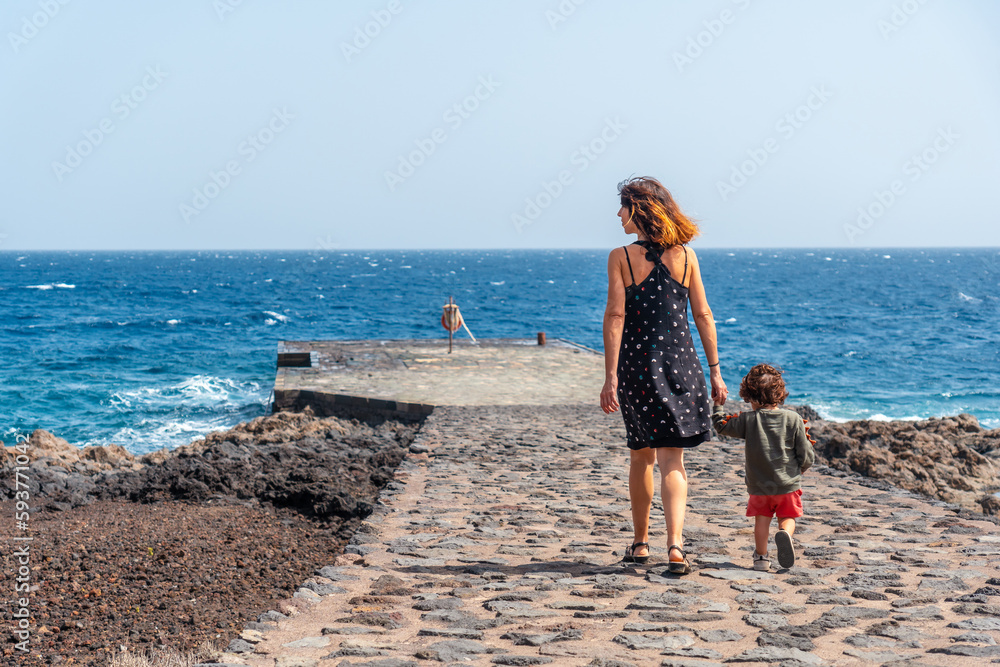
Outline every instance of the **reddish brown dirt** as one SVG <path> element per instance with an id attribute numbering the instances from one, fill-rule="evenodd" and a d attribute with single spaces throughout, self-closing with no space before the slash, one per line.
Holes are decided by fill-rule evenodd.
<path id="1" fill-rule="evenodd" d="M 33 665 L 42 664 L 106 665 L 109 655 L 126 645 L 133 650 L 165 645 L 181 650 L 193 650 L 211 641 L 223 647 L 263 611 L 275 608 L 275 601 L 288 598 L 318 568 L 331 563 L 353 531 L 355 523 L 317 525 L 291 510 L 275 510 L 269 506 L 171 501 L 152 504 L 101 501 L 65 512 L 42 511 L 31 515 L 28 532 L 17 530 L 16 535 L 30 535 L 31 585 L 39 587 L 28 594 L 31 617 L 30 656 L 15 650 L 12 613 L 13 576 L 18 566 L 12 554 L 22 543 L 15 542 L 14 501 L 0 502 L 0 516 L 11 517 L 0 525 L 5 578 L 4 641 L 0 648 L 3 664 Z"/>

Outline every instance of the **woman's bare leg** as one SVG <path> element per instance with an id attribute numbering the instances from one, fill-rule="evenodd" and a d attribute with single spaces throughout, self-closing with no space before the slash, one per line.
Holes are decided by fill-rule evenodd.
<path id="1" fill-rule="evenodd" d="M 639 450 L 630 450 L 631 456 L 629 478 L 629 491 L 634 532 L 633 544 L 643 542 L 648 542 L 649 519 L 654 490 L 654 478 L 653 469 L 656 459 L 656 455 L 653 449 L 647 448 Z M 649 555 L 647 547 L 641 547 L 632 555 L 641 556 Z"/>
<path id="2" fill-rule="evenodd" d="M 683 527 L 685 514 L 687 493 L 687 479 L 683 461 L 684 450 L 680 448 L 656 448 L 656 452 L 661 478 L 661 495 L 666 523 L 667 539 L 667 545 L 677 545 L 683 548 Z M 681 555 L 674 550 L 669 554 L 669 558 L 680 561 Z"/>

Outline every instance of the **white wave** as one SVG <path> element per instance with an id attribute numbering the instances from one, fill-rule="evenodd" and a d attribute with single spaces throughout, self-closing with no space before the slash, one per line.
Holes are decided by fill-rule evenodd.
<path id="1" fill-rule="evenodd" d="M 735 323 L 737 320 L 737 318 L 733 317 L 731 317 L 727 319 L 726 318 L 725 323 Z"/>
<path id="2" fill-rule="evenodd" d="M 122 446 L 135 455 L 141 455 L 164 447 L 170 449 L 193 442 L 204 437 L 211 432 L 225 430 L 236 425 L 234 420 L 222 418 L 210 419 L 185 419 L 169 421 L 142 419 L 134 427 L 123 427 L 106 438 L 88 442 L 83 444 L 94 446 L 117 444 Z"/>
<path id="3" fill-rule="evenodd" d="M 177 382 L 119 390 L 110 394 L 102 403 L 124 417 L 124 421 L 129 424 L 106 438 L 84 443 L 90 445 L 120 444 L 134 454 L 142 454 L 165 446 L 172 448 L 205 436 L 210 432 L 230 428 L 239 422 L 266 412 L 270 399 L 270 392 L 263 392 L 259 384 L 251 381 L 237 382 L 230 379 L 206 375 L 196 375 Z"/>
<path id="4" fill-rule="evenodd" d="M 50 284 L 29 285 L 24 287 L 28 289 L 49 290 L 56 288 L 63 289 L 75 289 L 76 285 L 72 284 L 62 283 L 48 283 Z"/>
<path id="5" fill-rule="evenodd" d="M 172 319 L 165 322 L 169 325 L 176 325 L 181 323 L 183 321 L 176 319 Z"/>
<path id="6" fill-rule="evenodd" d="M 31 285 L 25 287 L 28 289 L 49 290 L 53 289 L 53 285 L 44 284 L 46 285 Z"/>
<path id="7" fill-rule="evenodd" d="M 410 269 L 413 267 L 409 265 L 402 265 L 398 268 L 406 269 Z"/>
<path id="8" fill-rule="evenodd" d="M 185 405 L 213 405 L 236 397 L 242 403 L 259 393 L 260 385 L 255 382 L 238 383 L 230 379 L 207 375 L 196 375 L 176 383 L 159 386 L 147 386 L 114 392 L 108 399 L 110 405 L 117 408 L 130 408 L 142 404 L 161 403 L 173 406 L 179 402 Z"/>
<path id="9" fill-rule="evenodd" d="M 875 413 L 866 418 L 870 421 L 886 422 L 895 421 L 918 421 L 926 418 L 915 416 L 893 417 L 888 416 L 881 413 Z"/>
<path id="10" fill-rule="evenodd" d="M 878 412 L 874 412 L 861 408 L 853 408 L 840 405 L 828 405 L 816 402 L 806 401 L 823 419 L 835 423 L 845 423 L 851 421 L 872 421 L 881 422 L 904 421 L 919 421 L 928 419 L 930 417 L 917 415 L 897 416 L 891 416 Z"/>
<path id="11" fill-rule="evenodd" d="M 891 255 L 883 255 L 883 258 L 887 259 L 891 259 Z"/>
<path id="12" fill-rule="evenodd" d="M 267 326 L 272 326 L 277 324 L 278 322 L 275 320 L 269 318 L 265 320 L 264 324 Z"/>
<path id="13" fill-rule="evenodd" d="M 973 303 L 977 303 L 981 302 L 981 299 L 967 295 L 959 291 L 958 295 L 959 299 L 963 301 Z"/>
<path id="14" fill-rule="evenodd" d="M 505 280 L 502 280 L 498 282 L 490 281 L 490 284 L 496 286 L 504 285 L 505 284 Z"/>
<path id="15" fill-rule="evenodd" d="M 857 352 L 855 350 L 851 350 L 846 353 L 842 356 L 848 357 L 851 357 L 857 354 Z"/>
<path id="16" fill-rule="evenodd" d="M 290 321 L 289 317 L 273 311 L 261 311 L 266 315 L 273 319 L 281 322 L 286 323 Z"/>

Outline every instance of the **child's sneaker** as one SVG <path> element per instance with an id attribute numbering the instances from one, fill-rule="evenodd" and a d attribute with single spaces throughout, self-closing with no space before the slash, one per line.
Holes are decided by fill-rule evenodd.
<path id="1" fill-rule="evenodd" d="M 754 561 L 753 566 L 754 570 L 759 571 L 768 571 L 770 568 L 770 559 L 765 555 L 761 555 L 754 551 Z"/>
<path id="2" fill-rule="evenodd" d="M 774 541 L 777 551 L 777 556 L 778 564 L 783 568 L 791 568 L 795 562 L 795 554 L 791 536 L 784 530 L 778 530 L 774 537 Z"/>

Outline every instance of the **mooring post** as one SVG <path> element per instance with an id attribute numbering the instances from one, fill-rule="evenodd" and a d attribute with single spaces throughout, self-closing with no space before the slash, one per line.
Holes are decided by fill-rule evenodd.
<path id="1" fill-rule="evenodd" d="M 545 332 L 538 332 L 537 335 L 537 341 L 538 345 L 543 346 L 546 344 L 546 336 Z"/>

